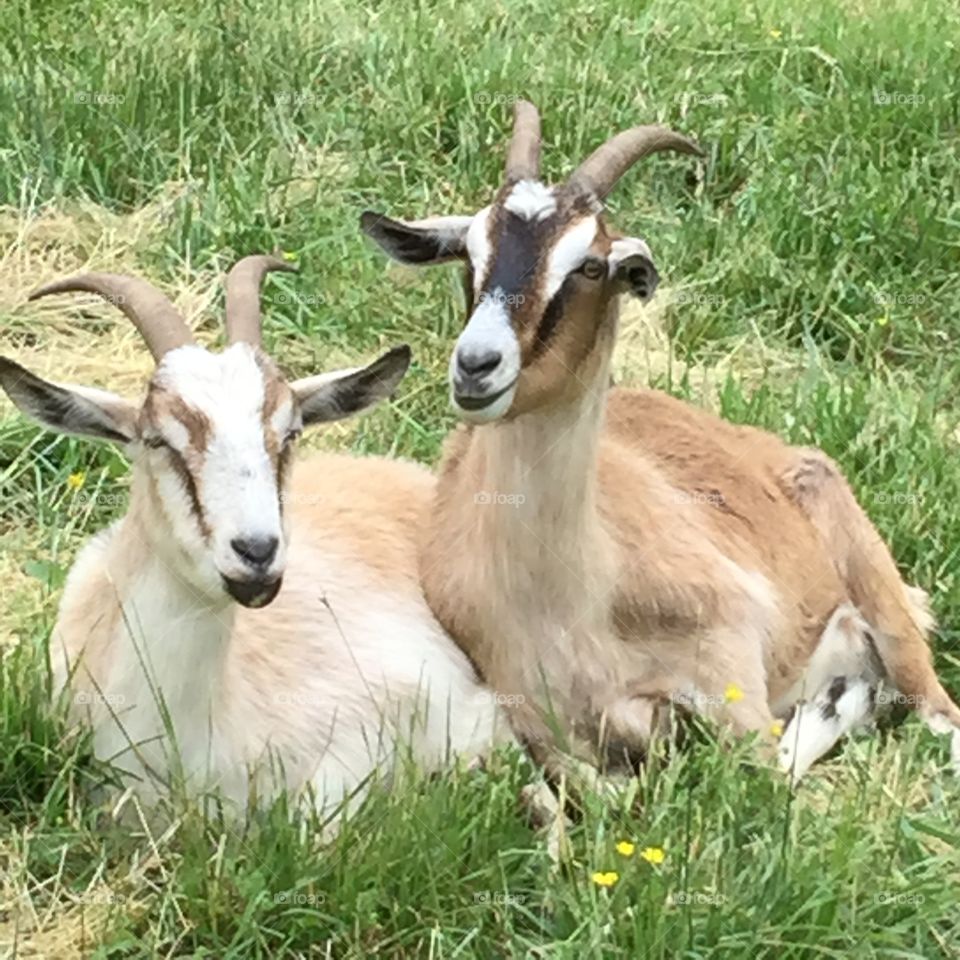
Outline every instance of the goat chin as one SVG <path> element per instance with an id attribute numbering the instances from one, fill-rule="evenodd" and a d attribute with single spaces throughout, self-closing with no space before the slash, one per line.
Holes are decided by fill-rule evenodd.
<path id="1" fill-rule="evenodd" d="M 91 725 L 96 756 L 109 760 L 146 803 L 157 805 L 174 789 L 194 797 L 214 790 L 238 811 L 287 791 L 326 815 L 348 800 L 357 801 L 374 782 L 390 780 L 406 760 L 432 771 L 460 756 L 472 759 L 511 737 L 489 690 L 479 683 L 468 660 L 439 625 L 424 600 L 417 577 L 415 538 L 433 494 L 433 476 L 413 464 L 322 455 L 297 467 L 291 483 L 291 535 L 283 584 L 272 603 L 260 610 L 205 602 L 133 533 L 143 518 L 129 516 L 85 546 L 70 574 L 51 643 L 54 675 L 74 721 Z"/>

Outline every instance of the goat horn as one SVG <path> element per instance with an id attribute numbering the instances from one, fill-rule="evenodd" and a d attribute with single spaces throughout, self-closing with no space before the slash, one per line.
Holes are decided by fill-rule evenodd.
<path id="1" fill-rule="evenodd" d="M 519 100 L 515 103 L 513 132 L 508 149 L 505 171 L 505 178 L 509 181 L 514 182 L 525 179 L 536 179 L 539 175 L 539 164 L 541 137 L 540 117 L 536 107 L 530 101 Z"/>
<path id="2" fill-rule="evenodd" d="M 682 153 L 703 156 L 703 152 L 697 144 L 680 134 L 661 126 L 638 126 L 618 134 L 594 151 L 578 168 L 568 181 L 570 187 L 590 193 L 601 201 L 631 166 L 649 154 L 665 150 L 672 150 Z"/>
<path id="3" fill-rule="evenodd" d="M 265 255 L 250 255 L 239 260 L 228 273 L 225 286 L 225 321 L 228 343 L 245 342 L 258 347 L 261 343 L 261 319 L 260 290 L 263 279 L 267 272 L 278 270 L 296 272 L 298 267 L 277 256 Z"/>
<path id="4" fill-rule="evenodd" d="M 184 320 L 170 300 L 150 283 L 137 277 L 107 273 L 87 273 L 48 284 L 30 293 L 28 300 L 33 301 L 52 294 L 78 291 L 96 293 L 118 308 L 131 320 L 141 334 L 155 361 L 159 362 L 167 351 L 195 342 Z"/>

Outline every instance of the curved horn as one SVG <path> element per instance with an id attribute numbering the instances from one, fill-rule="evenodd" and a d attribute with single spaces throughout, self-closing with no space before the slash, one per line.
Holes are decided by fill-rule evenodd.
<path id="1" fill-rule="evenodd" d="M 704 156 L 703 152 L 697 144 L 680 134 L 661 126 L 639 126 L 619 133 L 593 152 L 578 168 L 567 182 L 570 186 L 590 193 L 602 200 L 630 167 L 649 154 L 665 150 L 672 150 L 682 153 Z"/>
<path id="2" fill-rule="evenodd" d="M 225 321 L 228 343 L 245 342 L 259 347 L 261 341 L 261 323 L 260 290 L 263 279 L 267 272 L 278 270 L 297 272 L 296 266 L 276 256 L 266 255 L 250 255 L 239 260 L 228 273 L 225 286 Z"/>
<path id="3" fill-rule="evenodd" d="M 30 302 L 51 294 L 80 291 L 98 294 L 119 309 L 133 322 L 145 341 L 155 361 L 159 362 L 165 353 L 177 347 L 194 343 L 193 337 L 185 322 L 170 300 L 150 283 L 137 277 L 107 273 L 88 273 L 47 284 L 31 293 L 28 298 Z"/>
<path id="4" fill-rule="evenodd" d="M 525 179 L 536 179 L 539 175 L 539 161 L 541 138 L 540 118 L 537 109 L 530 101 L 519 100 L 515 103 L 514 114 L 514 127 L 508 150 L 504 177 L 509 181 L 514 182 Z"/>

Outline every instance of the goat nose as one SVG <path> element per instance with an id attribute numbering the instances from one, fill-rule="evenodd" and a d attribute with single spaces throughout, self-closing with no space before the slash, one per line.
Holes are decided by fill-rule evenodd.
<path id="1" fill-rule="evenodd" d="M 257 567 L 265 567 L 269 565 L 276 555 L 279 544 L 278 538 L 274 536 L 261 536 L 259 537 L 239 537 L 231 540 L 231 546 L 240 558 L 249 565 Z"/>
<path id="2" fill-rule="evenodd" d="M 479 377 L 492 372 L 499 366 L 502 360 L 502 354 L 497 350 L 477 351 L 468 351 L 460 350 L 457 354 L 457 366 L 459 371 L 470 377 Z"/>

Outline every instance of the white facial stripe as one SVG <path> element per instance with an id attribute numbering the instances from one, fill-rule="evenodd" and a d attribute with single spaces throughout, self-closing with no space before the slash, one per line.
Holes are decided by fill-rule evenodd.
<path id="1" fill-rule="evenodd" d="M 185 452 L 189 445 L 190 437 L 187 427 L 179 420 L 172 416 L 165 416 L 160 419 L 159 425 L 160 430 L 164 437 L 174 449 L 181 453 Z"/>
<path id="2" fill-rule="evenodd" d="M 554 246 L 549 255 L 545 279 L 544 302 L 548 302 L 557 292 L 568 275 L 580 265 L 587 256 L 597 233 L 597 222 L 594 216 L 587 216 L 578 222 L 564 234 Z"/>
<path id="3" fill-rule="evenodd" d="M 450 375 L 452 379 L 456 376 L 457 354 L 480 356 L 492 353 L 499 353 L 502 359 L 499 365 L 484 381 L 485 391 L 491 394 L 503 389 L 515 381 L 520 371 L 521 359 L 519 342 L 513 330 L 508 310 L 503 299 L 494 296 L 482 301 L 473 312 L 467 325 L 458 339 L 451 358 Z"/>
<path id="4" fill-rule="evenodd" d="M 272 415 L 270 419 L 270 426 L 273 432 L 278 435 L 282 435 L 288 428 L 290 424 L 292 415 L 292 403 L 289 397 L 285 396 Z"/>
<path id="5" fill-rule="evenodd" d="M 488 235 L 488 223 L 491 209 L 489 205 L 482 210 L 474 217 L 466 236 L 466 247 L 468 256 L 473 268 L 475 289 L 479 290 L 486 276 L 491 251 Z"/>
<path id="6" fill-rule="evenodd" d="M 557 208 L 556 200 L 552 189 L 535 180 L 521 180 L 516 184 L 504 205 L 505 209 L 526 220 L 539 221 L 553 214 Z"/>

